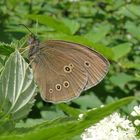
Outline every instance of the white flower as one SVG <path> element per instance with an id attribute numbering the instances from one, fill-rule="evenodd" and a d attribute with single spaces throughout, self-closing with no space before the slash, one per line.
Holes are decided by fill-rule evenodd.
<path id="1" fill-rule="evenodd" d="M 121 117 L 119 113 L 115 113 L 105 118 L 98 123 L 85 130 L 85 132 L 81 135 L 82 139 L 83 140 L 139 140 L 136 137 L 136 130 L 131 121 L 127 119 L 125 118 L 127 117 Z"/>
<path id="2" fill-rule="evenodd" d="M 131 114 L 134 118 L 135 117 L 137 116 L 137 113 L 134 111 L 132 111 Z"/>
<path id="3" fill-rule="evenodd" d="M 132 35 L 131 34 L 127 34 L 126 36 L 129 40 L 132 39 Z"/>
<path id="4" fill-rule="evenodd" d="M 79 120 L 83 118 L 84 114 L 79 114 Z"/>
<path id="5" fill-rule="evenodd" d="M 103 105 L 99 106 L 102 108 L 105 106 Z"/>
<path id="6" fill-rule="evenodd" d="M 140 116 L 140 106 L 134 106 L 134 111 L 131 112 L 131 115 L 135 117 L 136 116 Z"/>
<path id="7" fill-rule="evenodd" d="M 135 120 L 134 123 L 137 127 L 138 126 L 140 125 L 140 120 Z"/>
<path id="8" fill-rule="evenodd" d="M 139 117 L 140 115 L 140 105 L 138 106 L 134 106 L 134 108 L 132 109 L 135 109 L 131 112 L 131 116 L 135 117 Z M 134 119 L 134 123 L 137 127 L 138 126 L 140 125 L 140 120 L 136 119 L 135 121 Z"/>

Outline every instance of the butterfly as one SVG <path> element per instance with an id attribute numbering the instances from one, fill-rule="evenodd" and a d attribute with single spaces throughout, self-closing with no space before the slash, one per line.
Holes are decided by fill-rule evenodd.
<path id="1" fill-rule="evenodd" d="M 104 57 L 102 55 L 86 46 L 79 44 L 76 43 L 59 40 L 49 40 L 45 42 L 41 43 L 36 38 L 34 35 L 30 35 L 28 43 L 30 45 L 29 54 L 29 58 L 32 63 L 31 64 L 33 71 L 34 77 L 36 82 L 39 87 L 42 99 L 47 102 L 57 103 L 60 102 L 64 102 L 69 101 L 80 96 L 81 92 L 82 92 L 96 85 L 104 78 L 108 71 L 109 65 L 109 61 Z"/>

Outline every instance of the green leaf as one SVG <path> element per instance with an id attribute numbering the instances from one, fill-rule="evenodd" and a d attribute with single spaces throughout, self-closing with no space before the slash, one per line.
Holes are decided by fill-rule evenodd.
<path id="1" fill-rule="evenodd" d="M 82 111 L 78 109 L 68 106 L 67 104 L 62 103 L 57 105 L 61 110 L 64 110 L 62 111 L 69 115 L 75 117 L 73 116 L 78 116 Z"/>
<path id="2" fill-rule="evenodd" d="M 21 135 L 17 134 L 13 134 L 9 135 L 1 136 L 0 137 L 1 140 L 6 140 L 10 139 L 19 140 L 29 140 L 38 138 L 36 139 L 40 140 L 46 139 L 53 140 L 57 140 L 61 139 L 66 140 L 70 139 L 77 135 L 80 135 L 84 130 L 85 129 L 96 123 L 108 115 L 109 115 L 124 105 L 128 104 L 129 103 L 133 100 L 134 100 L 134 97 L 127 97 L 116 102 L 108 105 L 102 108 L 101 108 L 94 110 L 89 111 L 84 114 L 83 119 L 78 120 L 78 118 L 68 119 L 65 118 L 53 121 L 49 124 L 48 122 L 46 126 L 46 123 L 44 122 L 43 124 L 39 125 L 37 125 L 37 128 L 33 131 L 28 130 L 28 133 L 24 133 Z M 43 126 L 44 123 L 44 128 Z"/>
<path id="3" fill-rule="evenodd" d="M 77 22 L 73 20 L 70 20 L 66 18 L 62 18 L 61 20 L 69 29 L 71 33 L 71 34 L 75 34 L 79 29 L 80 28 L 80 24 Z"/>
<path id="4" fill-rule="evenodd" d="M 116 11 L 118 17 L 120 18 L 121 17 L 126 17 L 130 18 L 134 20 L 137 20 L 138 19 L 137 15 L 136 15 L 128 8 L 132 6 L 128 5 L 127 6 L 125 5 L 121 7 Z"/>
<path id="5" fill-rule="evenodd" d="M 48 120 L 52 120 L 62 117 L 64 117 L 66 115 L 62 112 L 64 111 L 58 110 L 54 111 L 53 109 L 52 111 L 50 110 L 46 111 L 41 111 L 40 113 L 42 118 Z"/>
<path id="6" fill-rule="evenodd" d="M 94 94 L 92 92 L 88 95 L 85 95 L 78 98 L 72 101 L 75 103 L 81 106 L 80 107 L 80 108 L 85 110 L 86 109 L 91 108 L 95 108 L 100 106 L 103 105 L 103 104 L 99 98 Z"/>
<path id="7" fill-rule="evenodd" d="M 66 34 L 71 34 L 71 32 L 69 28 L 60 20 L 50 17 L 52 16 L 42 15 L 28 15 L 27 17 L 31 19 L 36 21 L 36 20 L 40 23 L 48 26 L 56 30 L 57 31 L 62 32 Z"/>
<path id="8" fill-rule="evenodd" d="M 120 58 L 128 54 L 131 50 L 131 45 L 133 44 L 127 43 L 122 43 L 124 44 L 120 44 L 118 45 L 113 47 L 112 50 L 114 54 L 114 58 L 112 58 L 116 61 Z"/>
<path id="9" fill-rule="evenodd" d="M 132 69 L 130 68 L 136 69 L 140 69 L 140 63 L 136 63 L 132 61 L 127 61 L 129 60 L 125 61 L 121 61 L 120 63 L 123 68 L 128 69 Z"/>
<path id="10" fill-rule="evenodd" d="M 14 50 L 16 49 L 12 48 L 12 44 L 8 44 L 0 42 L 0 54 L 3 55 L 9 56 L 13 51 L 14 53 Z"/>
<path id="11" fill-rule="evenodd" d="M 7 61 L 4 69 L 2 72 L 0 79 L 0 96 L 1 94 L 0 103 L 0 107 L 6 115 L 12 115 L 13 119 L 18 119 L 23 117 L 28 114 L 32 106 L 34 101 L 35 91 L 36 86 L 35 85 L 33 79 L 33 75 L 31 70 L 28 65 L 22 57 L 18 51 L 17 51 L 13 53 L 12 53 Z"/>
<path id="12" fill-rule="evenodd" d="M 5 56 L 0 56 L 0 70 L 2 66 L 3 67 L 5 63 L 4 58 L 3 57 Z"/>
<path id="13" fill-rule="evenodd" d="M 125 85 L 126 84 L 131 81 L 139 80 L 133 76 L 123 73 L 119 73 L 110 77 L 110 80 L 114 85 L 118 86 L 123 89 Z"/>
<path id="14" fill-rule="evenodd" d="M 140 17 L 140 12 L 139 11 L 140 9 L 140 5 L 130 4 L 129 5 L 128 4 L 126 8 L 133 14 L 139 17 L 138 18 Z"/>
<path id="15" fill-rule="evenodd" d="M 97 43 L 101 41 L 103 41 L 101 40 L 105 38 L 105 37 L 109 32 L 111 27 L 110 27 L 109 23 L 104 23 L 102 24 L 101 24 L 96 27 L 95 27 L 91 30 L 85 35 L 83 36 L 86 38 L 89 40 L 89 39 L 95 43 Z"/>
<path id="16" fill-rule="evenodd" d="M 38 125 L 39 124 L 43 123 L 45 121 L 41 118 L 42 119 L 35 119 L 29 118 L 25 121 L 21 120 L 17 123 L 16 122 L 16 126 L 14 127 L 18 128 L 22 128 L 21 129 L 25 128 L 29 128 L 30 130 L 30 128 Z"/>
<path id="17" fill-rule="evenodd" d="M 5 135 L 9 133 L 15 129 L 15 125 L 14 121 L 10 120 L 8 119 L 10 118 L 2 118 L 4 119 L 0 119 L 0 135 L 3 135 L 1 134 Z"/>
<path id="18" fill-rule="evenodd" d="M 136 25 L 136 23 L 129 21 L 128 20 L 125 24 L 125 28 L 127 31 L 128 32 L 133 36 L 137 38 L 138 39 L 140 39 L 140 24 Z"/>

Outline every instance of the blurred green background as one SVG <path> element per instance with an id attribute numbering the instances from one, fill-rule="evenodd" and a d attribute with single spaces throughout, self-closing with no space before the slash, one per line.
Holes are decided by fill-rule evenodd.
<path id="1" fill-rule="evenodd" d="M 18 24 L 25 24 L 30 30 L 36 34 L 40 41 L 44 41 L 48 39 L 58 39 L 76 42 L 86 45 L 96 50 L 105 56 L 110 62 L 110 67 L 109 72 L 103 81 L 95 87 L 85 92 L 78 98 L 70 102 L 66 103 L 71 107 L 85 111 L 89 109 L 113 102 L 121 98 L 129 96 L 139 96 L 140 92 L 140 0 L 45 0 L 35 0 L 37 1 L 29 0 L 0 0 L 0 40 L 1 44 L 4 43 L 0 48 L 0 68 L 4 67 L 5 63 L 9 56 L 14 50 L 12 45 L 7 47 L 6 44 L 12 44 L 23 41 L 24 46 L 26 46 L 26 35 L 30 33 L 23 27 Z M 63 109 L 63 104 L 56 104 L 46 103 L 42 101 L 39 94 L 36 97 L 36 101 L 30 113 L 24 120 L 28 126 L 39 122 L 43 120 L 51 120 L 59 117 L 68 115 Z M 133 102 L 123 109 L 124 113 L 129 113 L 134 105 L 138 104 L 138 102 Z M 28 62 L 26 55 L 25 58 Z M 22 123 L 17 125 L 23 125 Z"/>

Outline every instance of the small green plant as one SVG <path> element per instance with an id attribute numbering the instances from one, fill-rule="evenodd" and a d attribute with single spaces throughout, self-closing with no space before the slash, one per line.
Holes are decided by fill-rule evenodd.
<path id="1" fill-rule="evenodd" d="M 139 86 L 140 82 L 140 53 L 139 49 L 140 43 L 139 41 L 140 37 L 140 11 L 140 2 L 136 0 L 135 1 L 125 0 L 92 1 L 90 0 L 69 0 L 60 2 L 57 0 L 39 1 L 29 1 L 25 0 L 21 1 L 15 0 L 8 0 L 10 1 L 1 0 L 0 3 L 0 71 L 0 139 L 6 140 L 13 139 L 38 139 L 42 140 L 47 139 L 51 140 L 60 139 L 69 140 L 67 139 L 80 140 L 80 136 L 85 129 L 93 125 L 114 112 L 119 109 L 121 115 L 125 115 L 130 116 L 134 106 L 139 104 L 139 97 L 140 90 Z M 78 98 L 70 102 L 61 104 L 52 104 L 43 102 L 40 97 L 38 89 L 34 81 L 32 70 L 28 62 L 27 51 L 25 51 L 25 47 L 27 47 L 28 31 L 18 24 L 24 24 L 34 33 L 35 33 L 41 42 L 50 39 L 58 39 L 78 43 L 89 46 L 104 55 L 110 62 L 110 67 L 109 72 L 105 79 L 97 86 L 85 92 Z M 79 114 L 83 114 L 83 118 L 79 120 Z M 105 107 L 100 108 L 101 104 Z M 137 126 L 137 130 L 139 130 L 139 126 Z M 95 110 L 92 108 L 98 108 Z"/>

